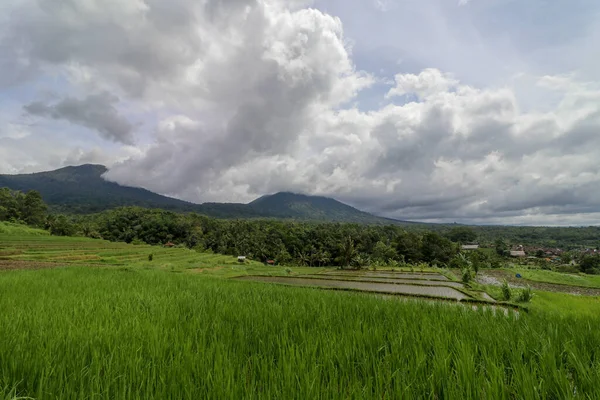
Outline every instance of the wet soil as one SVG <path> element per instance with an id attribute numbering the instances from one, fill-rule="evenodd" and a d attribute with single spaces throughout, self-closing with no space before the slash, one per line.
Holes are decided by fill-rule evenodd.
<path id="1" fill-rule="evenodd" d="M 361 275 L 337 275 L 315 274 L 313 275 L 304 275 L 302 276 L 313 278 L 327 279 L 340 280 L 357 281 L 381 283 L 404 284 L 412 285 L 435 286 L 446 286 L 458 288 L 464 288 L 463 284 L 458 282 L 446 281 L 414 279 L 404 279 L 400 277 L 396 277 L 392 278 L 375 276 Z"/>
<path id="2" fill-rule="evenodd" d="M 323 275 L 347 276 L 366 276 L 370 277 L 393 278 L 412 279 L 425 280 L 429 280 L 450 281 L 446 276 L 436 273 L 412 273 L 397 272 L 397 273 L 386 271 L 387 272 L 365 271 L 352 271 L 348 272 L 336 271 L 328 272 Z"/>
<path id="3" fill-rule="evenodd" d="M 460 300 L 469 298 L 467 295 L 453 288 L 442 286 L 422 286 L 401 284 L 372 282 L 362 282 L 346 280 L 318 279 L 295 277 L 279 277 L 257 276 L 246 276 L 235 279 L 266 282 L 302 286 L 313 286 L 325 288 L 350 289 L 362 291 L 396 294 L 445 298 Z"/>

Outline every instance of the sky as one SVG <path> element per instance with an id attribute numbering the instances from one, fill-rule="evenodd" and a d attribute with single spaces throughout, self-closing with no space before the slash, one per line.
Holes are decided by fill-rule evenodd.
<path id="1" fill-rule="evenodd" d="M 194 202 L 246 202 L 265 194 L 286 191 L 332 197 L 376 215 L 409 220 L 482 224 L 549 225 L 600 225 L 600 1 L 590 0 L 170 0 L 3 0 L 0 6 L 0 173 L 29 173 L 88 163 L 107 165 L 105 179 Z"/>

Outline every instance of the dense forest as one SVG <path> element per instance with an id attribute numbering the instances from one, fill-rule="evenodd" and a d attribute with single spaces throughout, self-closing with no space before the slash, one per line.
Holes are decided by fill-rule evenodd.
<path id="1" fill-rule="evenodd" d="M 46 205 L 38 192 L 32 191 L 25 193 L 0 188 L 0 220 L 14 221 L 45 228 L 55 235 L 78 235 L 115 241 L 163 245 L 169 242 L 203 252 L 207 251 L 235 256 L 242 255 L 264 262 L 271 260 L 276 263 L 313 266 L 334 265 L 345 267 L 360 267 L 368 265 L 401 265 L 405 263 L 424 263 L 441 266 L 451 266 L 463 257 L 469 257 L 469 262 L 481 267 L 498 267 L 500 258 L 505 255 L 512 244 L 531 244 L 561 246 L 566 250 L 597 246 L 600 228 L 484 227 L 455 225 L 423 226 L 371 225 L 351 223 L 323 223 L 268 219 L 219 219 L 192 213 L 178 213 L 170 211 L 137 207 L 124 207 L 88 215 L 72 215 L 48 214 Z M 460 253 L 460 244 L 478 242 L 492 250 L 469 252 L 466 256 Z M 594 264 L 589 270 L 595 270 L 600 264 Z"/>

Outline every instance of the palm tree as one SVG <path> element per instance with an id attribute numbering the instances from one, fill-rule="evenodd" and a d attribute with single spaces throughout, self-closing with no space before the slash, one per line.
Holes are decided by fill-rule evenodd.
<path id="1" fill-rule="evenodd" d="M 354 258 L 356 254 L 356 249 L 352 239 L 349 235 L 344 241 L 341 246 L 341 256 L 343 267 L 349 267 Z"/>

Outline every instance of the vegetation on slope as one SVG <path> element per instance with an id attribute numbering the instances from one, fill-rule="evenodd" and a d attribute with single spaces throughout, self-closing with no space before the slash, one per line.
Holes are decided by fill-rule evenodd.
<path id="1" fill-rule="evenodd" d="M 54 171 L 17 175 L 0 175 L 0 187 L 4 186 L 13 190 L 24 191 L 34 190 L 40 193 L 53 211 L 71 214 L 82 214 L 93 213 L 125 206 L 136 206 L 148 208 L 157 208 L 180 212 L 194 212 L 219 218 L 278 218 L 320 221 L 355 222 L 371 224 L 396 223 L 400 222 L 374 216 L 329 198 L 283 193 L 263 197 L 249 204 L 223 203 L 215 203 L 195 204 L 164 196 L 140 188 L 128 187 L 104 180 L 101 176 L 108 170 L 103 165 L 88 165 L 73 167 L 66 167 Z"/>
<path id="2" fill-rule="evenodd" d="M 594 350 L 600 347 L 600 333 L 597 319 L 571 317 L 557 318 L 542 314 L 514 316 L 447 305 L 392 301 L 366 295 L 212 279 L 154 270 L 81 269 L 0 272 L 0 349 L 0 394 L 7 398 L 26 396 L 36 398 L 118 399 L 129 398 L 157 399 L 236 398 L 419 398 L 432 396 L 438 398 L 599 398 L 600 364 Z"/>

